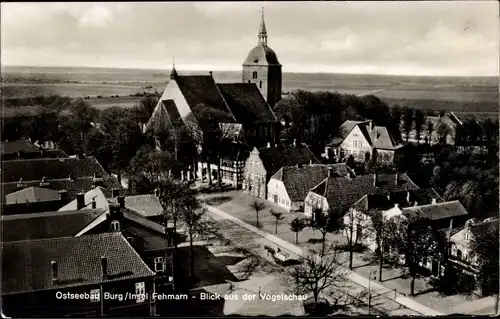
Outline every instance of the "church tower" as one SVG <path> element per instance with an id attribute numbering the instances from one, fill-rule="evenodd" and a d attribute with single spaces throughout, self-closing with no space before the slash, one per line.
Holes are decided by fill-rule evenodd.
<path id="1" fill-rule="evenodd" d="M 243 64 L 242 73 L 242 79 L 244 83 L 255 83 L 270 106 L 273 107 L 281 99 L 282 91 L 282 67 L 275 53 L 267 44 L 267 32 L 264 17 L 264 9 L 262 9 L 262 17 L 258 37 L 258 45 L 251 50 Z"/>

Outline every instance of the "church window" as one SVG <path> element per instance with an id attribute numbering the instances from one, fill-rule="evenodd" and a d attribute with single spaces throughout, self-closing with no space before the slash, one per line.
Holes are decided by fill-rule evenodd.
<path id="1" fill-rule="evenodd" d="M 262 81 L 259 81 L 259 88 L 262 88 Z"/>
<path id="2" fill-rule="evenodd" d="M 257 73 L 255 70 L 253 73 L 253 77 L 252 75 L 253 79 L 257 79 Z"/>

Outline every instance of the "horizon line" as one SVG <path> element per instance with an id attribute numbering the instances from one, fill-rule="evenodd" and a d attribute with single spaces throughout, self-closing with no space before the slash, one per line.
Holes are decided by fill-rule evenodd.
<path id="1" fill-rule="evenodd" d="M 408 74 L 386 73 L 365 73 L 343 72 L 338 72 L 318 71 L 314 72 L 310 71 L 305 72 L 303 71 L 290 71 L 288 72 L 282 72 L 289 74 L 327 74 L 350 75 L 361 75 L 384 76 L 403 76 L 401 77 L 409 76 L 432 77 L 445 77 L 468 78 L 498 78 L 500 75 L 451 75 L 441 74 L 437 75 L 427 74 Z M 72 65 L 74 66 L 38 65 L 19 65 L 13 64 L 9 65 L 3 64 L 1 68 L 10 67 L 40 68 L 79 68 L 102 69 L 138 70 L 157 71 L 165 72 L 167 76 L 171 69 L 161 69 L 137 67 L 126 67 L 104 66 L 84 66 L 82 65 L 78 66 Z M 184 71 L 191 72 L 237 72 L 241 70 L 237 69 L 222 69 L 214 68 L 213 70 L 209 69 L 185 69 Z M 178 72 L 183 72 L 182 68 L 177 68 Z"/>

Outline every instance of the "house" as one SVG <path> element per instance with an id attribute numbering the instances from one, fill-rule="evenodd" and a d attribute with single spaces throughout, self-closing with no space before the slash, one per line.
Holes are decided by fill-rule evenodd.
<path id="1" fill-rule="evenodd" d="M 4 199 L 6 195 L 13 193 L 26 188 L 35 187 L 45 188 L 64 192 L 71 199 L 75 198 L 76 194 L 83 191 L 84 192 L 99 186 L 107 189 L 118 188 L 122 188 L 117 180 L 108 174 L 94 157 L 88 157 L 86 158 L 43 158 L 12 160 L 3 162 L 2 183 L 1 192 Z"/>
<path id="2" fill-rule="evenodd" d="M 471 291 L 481 296 L 489 295 L 498 292 L 498 271 L 496 272 L 496 277 L 489 281 L 480 282 L 485 278 L 481 274 L 481 264 L 488 262 L 488 259 L 495 258 L 489 261 L 498 264 L 498 242 L 499 218 L 488 218 L 481 222 L 476 219 L 471 219 L 466 222 L 464 227 L 454 230 L 449 236 L 450 250 L 448 259 L 449 263 L 451 278 L 455 282 L 462 286 L 467 290 Z M 495 276 L 494 272 L 488 275 Z M 492 238 L 486 238 L 492 235 Z M 484 245 L 484 248 L 479 247 Z"/>
<path id="3" fill-rule="evenodd" d="M 172 276 L 173 258 L 172 251 L 174 244 L 174 238 L 178 242 L 183 241 L 185 236 L 179 227 L 176 231 L 171 223 L 164 224 L 163 215 L 158 215 L 164 211 L 158 207 L 159 203 L 143 196 L 141 198 L 133 197 L 127 201 L 125 196 L 119 196 L 117 188 L 112 194 L 113 198 L 108 198 L 100 187 L 85 193 L 78 194 L 76 199 L 60 209 L 60 212 L 76 210 L 84 211 L 98 209 L 104 209 L 104 213 L 100 215 L 74 235 L 76 236 L 109 232 L 122 232 L 139 254 L 151 268 L 157 272 L 155 279 L 158 290 L 167 291 L 172 289 L 173 280 Z M 155 217 L 158 222 L 145 218 L 146 216 Z M 145 212 L 144 208 L 152 208 L 151 212 Z"/>
<path id="4" fill-rule="evenodd" d="M 153 299 L 138 295 L 136 299 L 125 298 L 125 294 L 150 294 L 154 291 L 153 280 L 155 274 L 142 260 L 123 235 L 117 232 L 77 237 L 65 237 L 4 242 L 2 252 L 4 262 L 2 266 L 2 308 L 5 315 L 15 317 L 23 317 L 52 316 L 56 317 L 73 316 L 84 317 L 111 316 L 125 313 L 143 316 L 155 315 Z"/>
<path id="5" fill-rule="evenodd" d="M 6 195 L 3 203 L 2 204 L 2 214 L 5 215 L 25 213 L 32 213 L 57 210 L 62 206 L 68 203 L 70 200 L 66 191 L 58 191 L 50 188 L 35 186 L 21 189 Z"/>
<path id="6" fill-rule="evenodd" d="M 164 210 L 160 201 L 156 194 L 146 194 L 144 195 L 140 195 L 124 196 L 124 202 L 125 208 L 134 212 L 147 219 L 154 221 L 161 224 L 164 220 L 163 213 L 164 215 Z M 108 202 L 118 203 L 117 197 L 112 198 L 108 198 Z"/>
<path id="7" fill-rule="evenodd" d="M 2 159 L 3 161 L 5 156 L 15 156 L 20 152 L 35 152 L 39 151 L 39 148 L 32 143 L 30 139 L 18 139 L 20 140 L 2 141 L 1 143 L 1 147 L 0 151 L 1 151 Z"/>
<path id="8" fill-rule="evenodd" d="M 305 200 L 305 216 L 312 216 L 314 209 L 320 209 L 325 213 L 329 211 L 330 207 L 336 207 L 346 211 L 354 204 L 365 195 L 380 194 L 387 194 L 393 192 L 399 192 L 420 189 L 405 173 L 387 174 L 376 174 L 362 175 L 351 177 L 343 176 L 345 177 L 331 176 L 326 178 L 316 186 L 310 190 Z"/>
<path id="9" fill-rule="evenodd" d="M 319 164 L 319 161 L 306 145 L 293 143 L 295 145 L 283 145 L 271 146 L 269 143 L 267 147 L 256 149 L 258 148 L 254 148 L 247 159 L 243 171 L 244 178 L 243 183 L 243 189 L 258 197 L 265 199 L 268 193 L 267 189 L 267 185 L 271 177 L 281 168 L 285 166 L 291 166 L 313 164 Z"/>
<path id="10" fill-rule="evenodd" d="M 446 144 L 451 145 L 455 145 L 457 138 L 457 133 L 460 134 L 460 131 L 463 126 L 462 120 L 453 112 L 448 112 L 443 115 L 439 116 L 427 116 L 426 123 L 422 127 L 421 135 L 419 141 L 422 142 L 429 141 L 430 145 L 434 144 L 439 143 L 440 138 L 440 132 L 443 132 L 445 139 Z M 410 131 L 408 141 L 413 142 L 417 141 L 415 128 Z M 401 130 L 403 139 L 406 140 L 406 133 L 403 128 Z M 431 127 L 433 131 L 429 132 L 429 127 Z M 444 128 L 438 129 L 441 125 Z M 401 123 L 401 127 L 403 127 L 403 123 Z"/>
<path id="11" fill-rule="evenodd" d="M 285 166 L 281 168 L 272 176 L 267 185 L 267 199 L 291 211 L 303 211 L 304 207 L 304 201 L 310 189 L 317 185 L 327 177 L 330 169 L 332 174 L 339 176 L 346 176 L 353 173 L 351 169 L 344 163 L 340 164 L 325 165 L 319 164 L 309 164 L 301 166 Z"/>
<path id="12" fill-rule="evenodd" d="M 404 145 L 391 134 L 387 127 L 381 126 L 376 126 L 372 120 L 360 121 L 355 121 L 347 120 L 339 127 L 340 135 L 332 140 L 325 148 L 325 152 L 323 156 L 328 159 L 334 158 L 341 161 L 346 160 L 349 156 L 353 156 L 354 160 L 360 162 L 368 162 L 390 164 L 397 163 L 403 155 Z"/>

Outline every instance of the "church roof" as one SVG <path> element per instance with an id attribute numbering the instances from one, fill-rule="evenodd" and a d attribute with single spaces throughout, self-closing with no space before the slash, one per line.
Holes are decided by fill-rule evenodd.
<path id="1" fill-rule="evenodd" d="M 238 123 L 247 124 L 272 122 L 276 122 L 277 120 L 271 108 L 265 100 L 255 83 L 233 83 L 229 84 L 217 84 L 221 92 L 228 104 Z"/>
<path id="2" fill-rule="evenodd" d="M 276 53 L 268 46 L 264 44 L 259 44 L 250 51 L 243 65 L 267 65 L 271 66 L 273 65 L 277 66 L 281 66 L 278 60 Z"/>
<path id="3" fill-rule="evenodd" d="M 236 121 L 215 82 L 212 76 L 198 75 L 191 75 L 187 76 L 177 76 L 175 80 L 179 88 L 191 109 L 199 105 L 205 105 L 228 114 Z M 194 118 L 199 119 L 196 113 Z"/>

